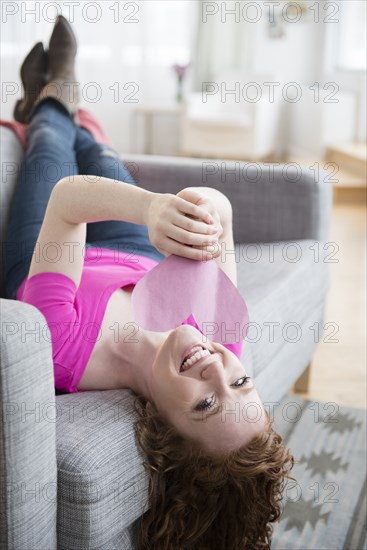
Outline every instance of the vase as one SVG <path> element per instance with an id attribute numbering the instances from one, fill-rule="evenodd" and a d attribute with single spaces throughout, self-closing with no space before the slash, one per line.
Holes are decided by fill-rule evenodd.
<path id="1" fill-rule="evenodd" d="M 177 85 L 177 89 L 176 98 L 177 103 L 182 103 L 183 99 L 183 79 L 181 75 L 178 75 Z"/>

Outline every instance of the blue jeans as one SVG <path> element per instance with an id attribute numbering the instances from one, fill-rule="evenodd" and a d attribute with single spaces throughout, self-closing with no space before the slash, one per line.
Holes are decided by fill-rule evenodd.
<path id="1" fill-rule="evenodd" d="M 110 146 L 97 143 L 87 130 L 75 125 L 73 120 L 64 107 L 54 100 L 49 98 L 39 104 L 32 116 L 27 133 L 28 147 L 19 172 L 17 184 L 11 206 L 4 252 L 5 280 L 6 298 L 15 299 L 17 289 L 28 274 L 34 250 L 52 189 L 62 177 L 78 174 L 101 176 L 128 183 L 132 185 L 137 185 L 117 154 Z M 100 247 L 138 254 L 160 261 L 165 258 L 149 241 L 147 226 L 120 221 L 105 221 L 87 224 L 86 247 Z"/>

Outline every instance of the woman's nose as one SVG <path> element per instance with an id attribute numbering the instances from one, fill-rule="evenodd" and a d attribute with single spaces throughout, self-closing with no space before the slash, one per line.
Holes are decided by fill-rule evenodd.
<path id="1" fill-rule="evenodd" d="M 207 379 L 211 377 L 214 377 L 223 376 L 224 372 L 224 367 L 222 359 L 216 358 L 218 359 L 215 359 L 206 366 L 201 372 L 201 377 L 205 379 Z"/>

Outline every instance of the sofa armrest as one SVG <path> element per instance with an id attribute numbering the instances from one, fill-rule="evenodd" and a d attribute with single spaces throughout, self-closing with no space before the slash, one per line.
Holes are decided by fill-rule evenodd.
<path id="1" fill-rule="evenodd" d="M 2 334 L 0 364 L 0 393 L 2 404 L 0 423 L 0 489 L 1 493 L 0 534 L 0 547 L 13 550 L 24 548 L 56 549 L 57 469 L 56 456 L 55 429 L 56 413 L 52 353 L 52 346 L 45 318 L 36 308 L 28 304 L 14 300 L 0 299 L 1 328 Z"/>
<path id="2" fill-rule="evenodd" d="M 142 187 L 155 192 L 171 193 L 175 194 L 186 186 L 203 186 L 212 187 L 224 193 L 232 203 L 234 240 L 237 243 L 268 242 L 313 239 L 326 242 L 328 238 L 332 203 L 332 187 L 325 170 L 316 171 L 293 163 L 280 165 L 250 162 L 211 160 L 176 157 L 122 154 L 121 158 L 137 183 Z"/>

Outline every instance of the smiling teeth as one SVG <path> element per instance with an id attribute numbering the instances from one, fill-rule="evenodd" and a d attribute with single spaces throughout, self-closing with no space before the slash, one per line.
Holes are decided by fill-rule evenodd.
<path id="1" fill-rule="evenodd" d="M 200 359 L 211 354 L 208 349 L 202 349 L 198 351 L 190 358 L 185 360 L 182 365 L 182 371 L 185 371 Z"/>

